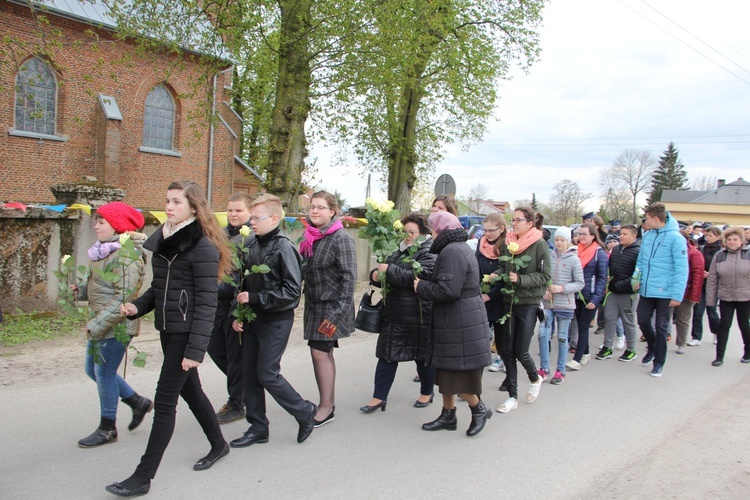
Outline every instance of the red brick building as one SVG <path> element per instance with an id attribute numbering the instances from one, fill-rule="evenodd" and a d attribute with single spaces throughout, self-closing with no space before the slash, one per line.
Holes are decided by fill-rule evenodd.
<path id="1" fill-rule="evenodd" d="M 242 121 L 231 108 L 232 66 L 228 61 L 214 77 L 206 77 L 197 61 L 199 55 L 189 54 L 180 59 L 172 53 L 154 51 L 144 54 L 132 42 L 115 39 L 114 24 L 101 3 L 49 0 L 32 4 L 42 8 L 32 12 L 26 0 L 0 0 L 0 36 L 13 38 L 12 51 L 7 46 L 0 79 L 0 201 L 18 201 L 26 203 L 54 203 L 49 186 L 95 176 L 97 182 L 127 190 L 125 201 L 139 208 L 162 209 L 167 185 L 175 179 L 192 179 L 207 188 L 214 210 L 225 210 L 227 197 L 235 190 L 258 192 L 260 175 L 238 157 Z M 203 118 L 213 108 L 216 120 Z M 39 22 L 33 16 L 44 16 L 49 23 Z"/>

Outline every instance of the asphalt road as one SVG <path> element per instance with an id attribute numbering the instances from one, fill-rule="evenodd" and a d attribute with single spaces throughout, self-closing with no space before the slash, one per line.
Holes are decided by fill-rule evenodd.
<path id="1" fill-rule="evenodd" d="M 639 359 L 630 363 L 593 360 L 578 372 L 570 372 L 562 386 L 543 385 L 539 399 L 508 414 L 494 413 L 485 430 L 473 439 L 463 434 L 471 417 L 465 402 L 459 405 L 459 432 L 422 432 L 420 425 L 438 416 L 440 403 L 419 410 L 411 406 L 418 393 L 413 364 L 401 365 L 385 411 L 364 416 L 357 409 L 371 398 L 376 336 L 358 332 L 336 352 L 338 372 L 336 420 L 314 432 L 305 444 L 296 444 L 297 423 L 269 398 L 270 442 L 233 451 L 208 471 L 194 472 L 191 465 L 208 451 L 208 443 L 184 402 L 178 408 L 176 431 L 148 496 L 155 498 L 441 498 L 474 497 L 566 499 L 571 498 L 746 498 L 750 485 L 750 365 L 740 363 L 741 342 L 738 330 L 733 328 L 724 367 L 711 367 L 714 351 L 710 341 L 678 357 L 672 343 L 662 379 L 655 379 L 639 361 L 646 344 L 639 344 Z M 0 499 L 112 499 L 103 486 L 130 476 L 144 450 L 151 425 L 151 415 L 138 430 L 128 433 L 129 408 L 119 405 L 119 442 L 96 449 L 78 449 L 76 440 L 89 434 L 97 425 L 98 401 L 94 385 L 81 373 L 44 384 L 17 384 L 0 388 Z M 281 371 L 305 398 L 318 402 L 308 348 L 298 342 L 288 348 Z M 225 394 L 223 377 L 208 359 L 200 369 L 204 387 L 215 406 L 221 406 Z M 159 365 L 129 371 L 128 380 L 140 393 L 153 394 Z M 484 374 L 484 399 L 494 410 L 506 396 L 498 391 L 503 372 Z M 247 424 L 243 420 L 222 427 L 227 441 L 242 435 Z M 528 384 L 521 382 L 521 400 Z M 592 334 L 594 347 L 602 338 Z M 538 353 L 534 339 L 531 353 Z"/>

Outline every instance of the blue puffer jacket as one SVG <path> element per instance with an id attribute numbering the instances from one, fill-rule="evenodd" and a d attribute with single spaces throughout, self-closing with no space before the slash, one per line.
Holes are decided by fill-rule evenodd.
<path id="1" fill-rule="evenodd" d="M 681 302 L 683 298 L 688 278 L 688 265 L 687 250 L 683 236 L 679 232 L 678 222 L 667 211 L 666 224 L 663 228 L 649 230 L 644 235 L 636 266 L 641 273 L 639 293 L 642 297 L 670 299 Z"/>
<path id="2" fill-rule="evenodd" d="M 597 306 L 603 302 L 606 290 L 608 269 L 608 259 L 606 251 L 599 247 L 594 257 L 583 268 L 584 288 L 580 291 L 587 303 L 593 303 Z"/>

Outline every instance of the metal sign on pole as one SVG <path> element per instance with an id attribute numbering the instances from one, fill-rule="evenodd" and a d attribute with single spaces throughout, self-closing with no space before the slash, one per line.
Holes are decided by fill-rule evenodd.
<path id="1" fill-rule="evenodd" d="M 438 179 L 435 186 L 435 196 L 446 195 L 451 195 L 455 196 L 456 192 L 456 184 L 454 179 L 448 174 L 442 174 Z"/>

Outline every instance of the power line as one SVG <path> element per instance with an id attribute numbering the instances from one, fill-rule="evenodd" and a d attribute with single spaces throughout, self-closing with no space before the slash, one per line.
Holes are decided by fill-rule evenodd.
<path id="1" fill-rule="evenodd" d="M 627 4 L 622 0 L 616 0 L 621 4 L 634 12 L 676 40 L 692 50 L 706 59 L 743 82 L 749 86 L 750 86 L 750 82 L 719 63 L 678 37 L 643 14 Z"/>
<path id="2" fill-rule="evenodd" d="M 644 0 L 641 0 L 642 3 L 653 10 L 686 33 L 691 36 L 704 45 L 728 61 L 736 66 L 741 70 L 747 73 L 750 73 L 748 70 L 741 66 L 706 42 L 697 36 L 657 9 Z"/>

